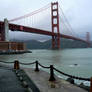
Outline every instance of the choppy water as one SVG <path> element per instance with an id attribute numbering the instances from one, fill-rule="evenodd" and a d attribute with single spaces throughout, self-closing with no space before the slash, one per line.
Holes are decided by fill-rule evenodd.
<path id="1" fill-rule="evenodd" d="M 46 66 L 48 66 L 52 64 L 57 68 L 62 71 L 69 74 L 82 77 L 86 77 L 88 78 L 92 77 L 92 48 L 86 48 L 84 49 L 70 49 L 54 50 L 32 50 L 32 53 L 28 53 L 19 55 L 3 55 L 5 56 L 1 55 L 0 58 L 0 60 L 7 61 L 15 61 L 13 60 L 18 59 L 19 61 L 27 63 L 28 62 L 33 62 L 37 60 L 42 64 Z M 61 74 L 56 73 L 57 75 L 62 77 L 65 78 L 67 77 L 61 76 Z M 32 66 L 24 66 L 27 67 L 34 67 Z M 73 65 L 75 64 L 79 64 L 77 66 Z M 79 84 L 79 81 L 75 81 L 78 82 Z"/>

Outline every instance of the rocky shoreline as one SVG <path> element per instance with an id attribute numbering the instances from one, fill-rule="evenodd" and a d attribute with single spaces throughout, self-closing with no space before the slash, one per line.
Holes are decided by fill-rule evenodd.
<path id="1" fill-rule="evenodd" d="M 16 51 L 2 51 L 1 50 L 0 55 L 4 55 L 17 54 L 22 54 L 27 53 L 31 53 L 33 52 L 28 50 L 24 50 L 18 51 L 20 50 Z"/>

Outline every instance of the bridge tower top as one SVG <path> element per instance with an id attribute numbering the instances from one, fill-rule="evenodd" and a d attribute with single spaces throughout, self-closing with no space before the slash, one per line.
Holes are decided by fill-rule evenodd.
<path id="1" fill-rule="evenodd" d="M 53 2 L 55 3 L 51 3 L 51 13 L 52 27 L 52 33 L 53 33 L 57 32 L 57 36 L 55 37 L 56 36 L 52 36 L 52 49 L 56 49 L 54 48 L 59 49 L 60 47 L 60 38 L 59 25 L 59 17 L 58 6 L 58 2 Z"/>

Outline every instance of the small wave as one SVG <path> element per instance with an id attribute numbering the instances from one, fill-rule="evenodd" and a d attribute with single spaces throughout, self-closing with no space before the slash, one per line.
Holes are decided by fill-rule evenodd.
<path id="1" fill-rule="evenodd" d="M 69 67 L 74 67 L 74 65 L 69 65 Z"/>
<path id="2" fill-rule="evenodd" d="M 75 64 L 71 65 L 68 66 L 70 67 L 79 67 L 81 65 Z"/>
<path id="3" fill-rule="evenodd" d="M 90 82 L 87 81 L 83 82 L 85 84 L 83 85 L 90 86 Z"/>
<path id="4" fill-rule="evenodd" d="M 60 76 L 59 74 L 58 77 L 63 79 L 65 77 Z"/>

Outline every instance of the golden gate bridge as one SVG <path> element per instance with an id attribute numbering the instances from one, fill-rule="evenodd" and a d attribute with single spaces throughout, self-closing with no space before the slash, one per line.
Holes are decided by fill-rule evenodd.
<path id="1" fill-rule="evenodd" d="M 83 39 L 77 36 L 75 32 L 73 30 L 65 15 L 64 14 L 64 13 L 58 2 L 54 2 L 54 3 L 49 4 L 37 10 L 25 15 L 9 20 L 10 21 L 5 20 L 4 22 L 2 21 L 0 21 L 0 41 L 5 41 L 6 34 L 5 33 L 7 32 L 4 32 L 8 29 L 7 28 L 12 31 L 15 31 L 26 32 L 39 34 L 51 36 L 52 38 L 52 48 L 55 49 L 55 48 L 60 49 L 60 38 L 64 38 L 69 39 L 76 40 L 84 42 L 88 44 L 89 47 L 90 45 L 90 39 L 89 32 L 87 32 L 86 39 L 86 40 Z M 38 19 L 43 16 L 40 15 L 40 13 L 44 14 L 45 18 L 46 19 L 44 19 L 46 23 L 49 21 L 51 22 L 47 24 L 49 25 L 46 27 L 50 26 L 51 27 L 48 31 L 48 29 L 43 29 L 34 27 L 33 24 L 33 20 L 35 19 L 40 20 Z M 51 19 L 47 18 L 45 12 L 46 14 L 46 9 L 47 11 L 50 7 L 50 11 Z M 29 20 L 28 21 L 30 20 L 31 23 L 28 24 L 28 22 L 26 26 L 25 22 L 26 23 L 25 19 Z M 37 24 L 41 24 L 40 23 L 38 20 Z M 65 32 L 65 33 L 63 33 L 63 29 L 64 31 Z M 67 31 L 66 33 L 65 31 L 66 31 L 67 28 Z M 62 19 L 64 18 L 65 20 Z M 34 17 L 35 16 L 37 17 Z"/>

